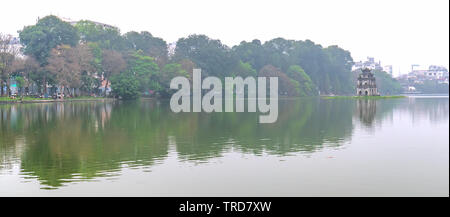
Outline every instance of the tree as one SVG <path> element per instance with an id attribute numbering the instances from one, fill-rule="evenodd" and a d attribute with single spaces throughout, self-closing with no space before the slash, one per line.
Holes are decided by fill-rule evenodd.
<path id="1" fill-rule="evenodd" d="M 158 78 L 160 71 L 158 66 L 152 57 L 146 55 L 141 51 L 137 51 L 130 55 L 127 59 L 127 66 L 128 64 L 127 70 L 129 73 L 137 78 L 139 82 L 139 89 L 143 92 L 150 91 L 148 90 L 159 91 L 161 87 L 158 81 Z"/>
<path id="2" fill-rule="evenodd" d="M 353 60 L 351 56 L 350 52 L 342 49 L 337 46 L 330 46 L 326 48 L 325 47 L 324 51 L 328 58 L 329 66 L 328 64 L 327 71 L 332 79 L 331 84 L 334 93 L 347 93 L 354 92 L 353 89 L 355 83 L 352 81 L 351 70 L 353 64 Z"/>
<path id="3" fill-rule="evenodd" d="M 102 68 L 102 50 L 97 43 L 91 42 L 87 42 L 87 44 L 83 44 L 83 48 L 84 52 L 88 52 L 91 59 L 89 66 L 87 66 L 87 70 L 82 70 L 81 75 L 81 84 L 80 89 L 82 93 L 94 93 L 101 86 Z"/>
<path id="4" fill-rule="evenodd" d="M 20 41 L 24 48 L 24 54 L 32 56 L 39 62 L 42 67 L 45 67 L 48 63 L 48 58 L 52 49 L 56 48 L 59 45 L 64 44 L 75 47 L 79 40 L 79 37 L 76 29 L 70 24 L 61 20 L 58 17 L 51 15 L 38 20 L 37 25 L 27 26 L 19 32 Z M 42 70 L 42 83 L 45 94 L 47 91 L 47 81 L 48 75 L 46 70 Z"/>
<path id="5" fill-rule="evenodd" d="M 216 76 L 220 78 L 224 78 L 225 76 L 229 75 L 236 65 L 237 64 L 237 60 L 228 47 L 222 44 L 219 40 L 215 40 L 211 39 L 204 35 L 191 35 L 187 38 L 182 38 L 178 40 L 176 45 L 174 58 L 176 62 L 182 59 L 188 59 L 194 62 L 196 66 L 202 69 L 202 73 L 206 76 Z"/>
<path id="6" fill-rule="evenodd" d="M 376 79 L 377 88 L 379 93 L 382 95 L 389 95 L 398 94 L 402 93 L 403 89 L 400 84 L 396 79 L 392 78 L 392 76 L 386 72 L 378 70 L 374 70 L 373 72 Z"/>
<path id="7" fill-rule="evenodd" d="M 21 70 L 22 72 L 22 77 L 24 78 L 25 84 L 25 89 L 27 92 L 28 93 L 30 86 L 33 82 L 33 78 L 36 74 L 39 71 L 40 67 L 39 63 L 32 57 L 28 56 L 29 57 L 26 57 L 23 63 L 23 66 Z"/>
<path id="8" fill-rule="evenodd" d="M 188 81 L 189 79 L 192 83 L 193 72 L 193 70 L 196 66 L 195 63 L 188 59 L 183 59 L 181 60 L 180 60 L 176 63 L 180 64 L 181 68 L 187 72 L 188 76 Z"/>
<path id="9" fill-rule="evenodd" d="M 426 80 L 421 84 L 415 84 L 416 90 L 422 93 L 429 94 L 448 94 L 449 92 L 449 84 L 447 83 L 440 83 L 439 81 L 433 80 Z"/>
<path id="10" fill-rule="evenodd" d="M 153 57 L 158 65 L 161 69 L 168 60 L 168 53 L 167 44 L 162 38 L 153 37 L 151 33 L 144 31 L 139 33 L 134 31 L 132 31 L 125 34 L 124 37 L 128 48 L 132 50 L 142 50 L 145 55 Z"/>
<path id="11" fill-rule="evenodd" d="M 112 50 L 104 50 L 102 54 L 101 64 L 103 71 L 103 77 L 106 83 L 105 84 L 105 89 L 104 93 L 106 97 L 106 93 L 110 80 L 111 76 L 118 74 L 123 71 L 126 67 L 126 63 L 122 56 L 122 54 L 116 51 Z"/>
<path id="12" fill-rule="evenodd" d="M 89 71 L 91 68 L 92 56 L 86 46 L 80 45 L 74 48 L 73 48 L 68 45 L 60 45 L 52 50 L 48 63 L 47 67 L 48 71 L 54 75 L 57 83 L 61 87 L 61 91 L 64 93 L 65 88 L 79 88 L 81 85 L 81 71 Z M 69 91 L 70 96 L 75 94 L 69 90 Z"/>
<path id="13" fill-rule="evenodd" d="M 100 48 L 110 50 L 122 51 L 126 48 L 124 38 L 121 36 L 120 31 L 117 27 L 106 25 L 99 24 L 91 21 L 85 20 L 81 20 L 74 25 L 80 37 L 83 42 L 93 42 L 99 45 Z"/>
<path id="14" fill-rule="evenodd" d="M 171 95 L 166 86 L 168 79 L 178 74 L 186 74 L 190 79 L 194 67 L 201 68 L 204 76 L 215 76 L 222 79 L 229 76 L 255 76 L 259 73 L 278 76 L 281 82 L 286 85 L 280 93 L 288 95 L 347 94 L 353 93 L 356 84 L 352 79 L 351 69 L 353 62 L 350 52 L 336 46 L 323 47 L 309 40 L 300 41 L 275 38 L 264 43 L 256 39 L 250 42 L 244 41 L 230 49 L 219 40 L 215 40 L 203 35 L 191 35 L 177 41 L 174 54 L 169 60 L 167 42 L 145 31 L 139 32 L 132 31 L 122 35 L 117 27 L 85 20 L 77 22 L 74 26 L 54 16 L 45 16 L 34 25 L 25 27 L 19 32 L 20 42 L 23 46 L 24 54 L 34 59 L 40 67 L 33 66 L 26 74 L 13 75 L 13 63 L 20 60 L 16 58 L 16 51 L 12 52 L 7 50 L 18 46 L 11 46 L 11 38 L 2 41 L 3 49 L 0 48 L 0 82 L 2 93 L 5 85 L 9 87 L 10 76 L 22 76 L 26 86 L 33 82 L 46 93 L 47 84 L 67 85 L 79 88 L 82 93 L 91 93 L 100 87 L 102 80 L 106 81 L 105 91 L 111 83 L 111 78 L 123 73 L 133 76 L 139 82 L 138 89 L 142 92 L 156 91 L 164 95 Z M 52 65 L 48 66 L 52 57 Z M 387 83 L 392 81 L 386 78 Z M 382 82 L 379 87 L 384 87 Z"/>
<path id="15" fill-rule="evenodd" d="M 182 68 L 181 64 L 173 63 L 171 64 L 166 64 L 162 69 L 158 79 L 159 82 L 161 87 L 160 94 L 161 96 L 166 97 L 171 95 L 176 91 L 171 89 L 170 88 L 170 83 L 173 78 L 178 76 L 182 76 L 191 79 L 191 78 L 188 72 Z"/>
<path id="16" fill-rule="evenodd" d="M 296 65 L 291 65 L 287 71 L 287 76 L 292 79 L 298 82 L 299 84 L 299 96 L 309 96 L 316 95 L 318 94 L 315 85 L 305 71 L 300 66 Z"/>
<path id="17" fill-rule="evenodd" d="M 24 78 L 21 76 L 17 76 L 13 79 L 15 79 L 17 87 L 19 91 L 18 92 L 20 97 L 22 98 L 23 94 L 23 90 L 25 86 L 25 82 L 26 83 Z"/>
<path id="18" fill-rule="evenodd" d="M 255 69 L 254 70 L 250 63 L 245 63 L 240 60 L 236 66 L 232 73 L 233 76 L 239 76 L 245 78 L 250 76 L 251 77 L 256 77 L 257 75 L 257 73 Z"/>
<path id="19" fill-rule="evenodd" d="M 14 68 L 13 66 L 19 52 L 19 48 L 15 45 L 13 41 L 13 36 L 9 35 L 0 34 L 0 82 L 1 96 L 4 96 L 5 92 L 4 91 L 5 83 L 6 85 L 6 92 L 8 96 L 10 93 L 10 89 L 9 85 L 11 73 L 13 72 Z"/>
<path id="20" fill-rule="evenodd" d="M 264 65 L 268 64 L 268 63 L 266 59 L 266 54 L 263 47 L 262 46 L 261 42 L 256 39 L 251 42 L 247 42 L 243 41 L 238 45 L 232 48 L 232 52 L 243 62 L 251 64 L 252 67 L 257 71 L 259 71 Z"/>
<path id="21" fill-rule="evenodd" d="M 25 80 L 23 77 L 23 72 L 25 65 L 25 59 L 18 57 L 14 59 L 11 69 L 11 73 L 9 77 L 14 78 L 15 82 L 16 82 L 16 86 L 18 89 L 18 93 L 21 97 L 22 96 L 24 87 L 25 87 Z"/>
<path id="22" fill-rule="evenodd" d="M 25 54 L 33 56 L 41 65 L 45 65 L 52 49 L 59 45 L 64 44 L 74 46 L 78 43 L 79 37 L 75 28 L 70 24 L 61 20 L 58 17 L 51 15 L 38 20 L 37 25 L 28 26 L 24 27 L 24 29 L 19 32 L 20 41 L 23 45 Z"/>
<path id="23" fill-rule="evenodd" d="M 140 86 L 138 79 L 132 74 L 128 72 L 124 72 L 126 73 L 115 74 L 117 75 L 112 76 L 111 81 L 112 93 L 117 97 L 119 97 L 123 99 L 134 99 L 138 97 L 139 95 L 139 84 Z"/>
<path id="24" fill-rule="evenodd" d="M 289 96 L 298 96 L 299 94 L 299 84 L 296 80 L 291 79 L 284 73 L 279 69 L 271 65 L 265 65 L 259 72 L 258 76 L 261 77 L 266 77 L 268 78 L 265 80 L 269 80 L 269 77 L 278 77 L 278 81 L 279 93 L 280 95 Z M 269 85 L 266 85 L 266 88 L 269 89 Z M 265 92 L 269 94 L 269 91 Z"/>
<path id="25" fill-rule="evenodd" d="M 336 46 L 331 46 L 323 49 L 321 45 L 316 44 L 309 40 L 303 41 L 288 40 L 281 38 L 275 38 L 262 44 L 258 39 L 251 42 L 242 42 L 238 45 L 233 47 L 232 52 L 236 56 L 243 62 L 251 64 L 253 68 L 259 71 L 266 65 L 271 65 L 278 68 L 283 72 L 287 72 L 290 66 L 295 65 L 302 66 L 314 85 L 323 93 L 351 93 L 354 85 L 351 82 L 351 68 L 353 61 L 349 52 Z"/>

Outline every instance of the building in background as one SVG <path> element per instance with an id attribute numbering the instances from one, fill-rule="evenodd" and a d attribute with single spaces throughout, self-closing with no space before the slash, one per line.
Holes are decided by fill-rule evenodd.
<path id="1" fill-rule="evenodd" d="M 354 70 L 363 69 L 367 68 L 373 70 L 383 70 L 382 65 L 381 67 L 381 62 L 376 62 L 374 58 L 372 57 L 367 57 L 367 59 L 368 60 L 364 61 L 355 62 L 352 69 L 354 72 Z"/>
<path id="2" fill-rule="evenodd" d="M 402 75 L 398 78 L 405 80 L 409 80 L 413 82 L 414 83 L 418 83 L 420 84 L 427 80 L 434 80 L 439 82 L 437 83 L 448 83 L 449 75 L 448 69 L 443 66 L 431 65 L 426 69 L 415 69 L 415 67 L 419 65 L 414 65 L 410 68 L 413 69 L 408 74 Z"/>
<path id="3" fill-rule="evenodd" d="M 383 66 L 381 65 L 381 61 L 375 61 L 375 58 L 371 57 L 367 57 L 366 61 L 361 61 L 355 62 L 352 68 L 352 71 L 355 71 L 367 68 L 373 70 L 375 70 L 384 71 L 392 76 L 393 76 L 393 66 L 391 65 L 387 65 Z"/>
<path id="4" fill-rule="evenodd" d="M 411 71 L 407 74 L 402 75 L 397 78 L 406 93 L 421 93 L 429 91 L 434 91 L 437 93 L 444 93 L 446 88 L 448 94 L 449 74 L 448 69 L 443 66 L 431 65 L 427 68 L 420 67 L 420 65 L 415 64 L 411 66 Z M 447 86 L 445 89 L 445 85 Z"/>

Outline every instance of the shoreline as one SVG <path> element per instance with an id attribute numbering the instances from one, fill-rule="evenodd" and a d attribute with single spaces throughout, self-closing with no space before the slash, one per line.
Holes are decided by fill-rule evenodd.
<path id="1" fill-rule="evenodd" d="M 25 103 L 23 104 L 38 103 L 48 103 L 65 102 L 84 101 L 103 101 L 110 100 L 112 101 L 117 99 L 111 98 L 81 98 L 79 99 L 66 99 L 62 100 L 54 99 L 45 99 L 27 100 L 0 100 L 0 104 L 20 104 Z"/>
<path id="2" fill-rule="evenodd" d="M 401 95 L 391 95 L 387 96 L 321 96 L 321 99 L 395 99 L 402 98 L 406 98 L 409 96 Z"/>

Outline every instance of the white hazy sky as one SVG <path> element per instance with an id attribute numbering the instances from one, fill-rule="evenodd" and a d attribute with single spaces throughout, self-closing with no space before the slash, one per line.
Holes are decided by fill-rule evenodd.
<path id="1" fill-rule="evenodd" d="M 22 0 L 2 0 L 0 18 L 0 32 L 17 35 L 17 31 L 28 25 L 35 24 L 37 18 L 51 14 L 75 20 L 86 19 L 106 23 L 119 27 L 123 33 L 133 30 L 138 31 L 148 31 L 170 43 L 194 33 L 205 34 L 214 39 L 219 39 L 228 46 L 236 45 L 243 40 L 250 41 L 256 38 L 265 41 L 277 37 L 299 40 L 309 39 L 324 46 L 337 45 L 351 52 L 354 60 L 362 60 L 371 55 L 383 65 L 390 64 L 394 65 L 394 74 L 409 72 L 411 63 L 426 66 L 430 64 L 442 65 L 449 68 L 449 0 L 317 0 L 303 1 L 273 0 L 246 1 L 242 0 L 158 0 L 149 1 L 129 0 L 114 1 L 78 0 L 67 1 L 49 0 L 30 1 Z"/>

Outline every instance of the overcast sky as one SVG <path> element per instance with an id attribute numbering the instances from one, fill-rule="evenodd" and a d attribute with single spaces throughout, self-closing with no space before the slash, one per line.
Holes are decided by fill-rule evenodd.
<path id="1" fill-rule="evenodd" d="M 157 0 L 147 1 L 129 0 L 113 1 L 77 0 L 70 1 L 46 0 L 33 1 L 19 0 L 1 2 L 0 24 L 0 32 L 17 35 L 17 31 L 28 25 L 35 24 L 37 18 L 51 14 L 74 20 L 87 19 L 105 23 L 119 27 L 122 33 L 133 30 L 138 31 L 148 31 L 170 43 L 194 33 L 205 34 L 214 39 L 219 39 L 228 46 L 236 45 L 243 40 L 250 41 L 256 38 L 265 41 L 277 37 L 299 40 L 309 39 L 324 46 L 337 45 L 351 52 L 354 59 L 359 61 L 371 55 L 383 65 L 390 64 L 394 65 L 394 74 L 409 72 L 411 64 L 420 64 L 424 66 L 431 64 L 442 65 L 449 68 L 449 0 L 331 0 L 292 1 L 284 0 L 260 1 L 228 0 Z"/>

